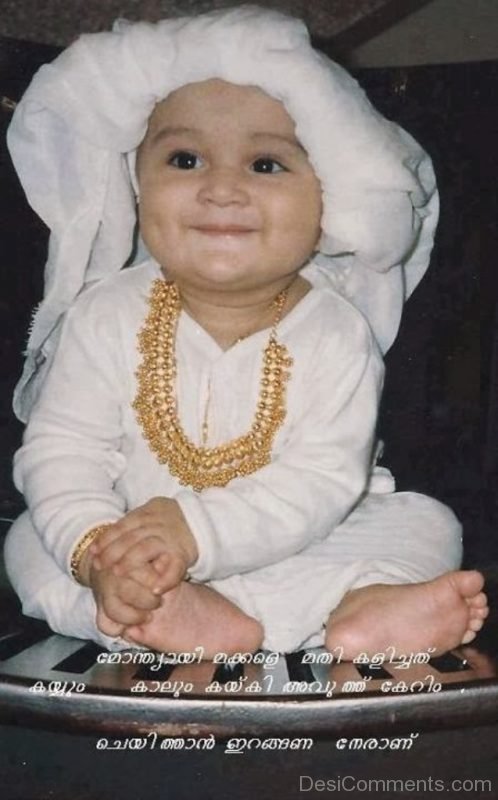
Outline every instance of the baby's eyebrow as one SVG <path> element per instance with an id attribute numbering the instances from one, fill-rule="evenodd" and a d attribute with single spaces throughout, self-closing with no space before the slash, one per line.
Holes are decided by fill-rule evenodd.
<path id="1" fill-rule="evenodd" d="M 201 135 L 202 131 L 198 128 L 187 126 L 164 126 L 153 135 L 151 141 L 151 146 L 171 136 L 183 135 L 188 134 Z M 306 154 L 306 150 L 296 138 L 290 135 L 280 134 L 267 131 L 255 131 L 250 134 L 250 138 L 254 140 L 261 139 L 272 139 L 289 145 L 294 148 L 299 150 Z"/>
<path id="2" fill-rule="evenodd" d="M 306 150 L 299 141 L 299 140 L 292 136 L 283 134 L 280 134 L 264 131 L 260 132 L 253 132 L 250 136 L 251 139 L 272 139 L 288 144 L 294 148 L 298 149 L 307 155 Z"/>
<path id="3" fill-rule="evenodd" d="M 165 126 L 152 135 L 151 144 L 153 145 L 162 140 L 171 136 L 190 134 L 199 134 L 200 130 L 194 127 L 182 126 Z"/>

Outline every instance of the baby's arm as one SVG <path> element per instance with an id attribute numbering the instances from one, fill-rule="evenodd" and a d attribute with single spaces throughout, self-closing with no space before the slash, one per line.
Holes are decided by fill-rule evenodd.
<path id="1" fill-rule="evenodd" d="M 122 426 L 119 394 L 123 391 L 123 366 L 119 362 L 120 346 L 112 306 L 104 296 L 104 303 L 89 289 L 67 313 L 54 359 L 24 434 L 23 445 L 14 458 L 14 480 L 17 487 L 24 495 L 35 527 L 47 550 L 61 569 L 69 576 L 71 556 L 76 545 L 87 531 L 99 525 L 117 522 L 127 511 L 125 500 L 116 488 L 116 483 L 126 467 L 125 457 L 121 450 Z M 149 574 L 152 583 L 156 573 L 150 565 Z"/>
<path id="2" fill-rule="evenodd" d="M 72 552 L 85 533 L 98 525 L 112 523 L 108 530 L 112 539 L 119 537 L 121 548 L 128 543 L 120 538 L 135 518 L 135 512 L 126 513 L 126 505 L 115 484 L 126 465 L 120 446 L 122 431 L 119 396 L 123 386 L 123 375 L 119 368 L 119 344 L 113 345 L 117 336 L 110 304 L 100 302 L 91 292 L 81 297 L 66 315 L 54 360 L 25 432 L 22 446 L 14 458 L 14 478 L 17 488 L 24 494 L 37 532 L 58 565 L 69 575 Z M 142 558 L 140 570 L 131 571 L 126 581 L 117 582 L 117 576 L 105 578 L 92 569 L 93 582 L 86 576 L 85 584 L 93 590 L 100 610 L 106 609 L 107 616 L 116 623 L 137 624 L 144 620 L 136 615 L 141 608 L 154 609 L 161 602 L 152 589 L 171 588 L 183 578 L 188 562 L 176 580 L 171 580 L 171 565 L 163 558 L 156 561 L 154 566 Z M 143 606 L 134 602 L 138 597 Z M 124 531 L 120 525 L 126 519 Z"/>

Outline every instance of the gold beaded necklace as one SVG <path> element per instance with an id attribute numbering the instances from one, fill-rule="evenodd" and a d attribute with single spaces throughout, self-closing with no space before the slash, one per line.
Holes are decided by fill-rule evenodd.
<path id="1" fill-rule="evenodd" d="M 286 416 L 285 390 L 292 361 L 285 346 L 277 342 L 276 333 L 287 297 L 287 289 L 281 292 L 272 303 L 276 310 L 274 321 L 263 356 L 262 377 L 256 414 L 249 432 L 226 443 L 212 448 L 194 445 L 185 434 L 178 416 L 174 385 L 177 371 L 174 345 L 177 323 L 181 308 L 181 297 L 174 282 L 157 279 L 153 284 L 149 301 L 150 311 L 138 336 L 138 346 L 143 358 L 137 371 L 138 391 L 132 406 L 149 445 L 161 464 L 167 464 L 171 474 L 179 479 L 180 484 L 191 486 L 196 492 L 214 486 L 223 487 L 236 477 L 248 475 L 269 463 L 274 439 Z"/>

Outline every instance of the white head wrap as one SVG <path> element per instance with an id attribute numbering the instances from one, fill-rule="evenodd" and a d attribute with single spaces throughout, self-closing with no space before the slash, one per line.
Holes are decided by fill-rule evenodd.
<path id="1" fill-rule="evenodd" d="M 296 135 L 306 149 L 323 189 L 322 236 L 319 251 L 310 267 L 315 273 L 315 282 L 331 282 L 365 314 L 384 352 L 397 335 L 403 303 L 427 269 L 438 213 L 438 200 L 431 160 L 411 136 L 375 111 L 354 79 L 340 67 L 312 49 L 303 22 L 253 5 L 191 17 L 167 20 L 155 24 L 118 22 L 112 32 L 84 35 L 54 61 L 40 69 L 18 105 L 8 133 L 9 149 L 29 201 L 51 231 L 45 278 L 45 297 L 33 317 L 23 374 L 14 394 L 14 410 L 21 421 L 27 421 L 55 348 L 61 317 L 85 285 L 120 270 L 132 254 L 136 215 L 132 173 L 133 153 L 145 135 L 148 119 L 156 103 L 184 84 L 216 78 L 243 85 L 256 85 L 283 103 L 296 124 Z"/>

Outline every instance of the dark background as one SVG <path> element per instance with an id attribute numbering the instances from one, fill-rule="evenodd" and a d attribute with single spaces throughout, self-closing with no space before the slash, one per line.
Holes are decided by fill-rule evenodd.
<path id="1" fill-rule="evenodd" d="M 496 138 L 498 127 L 495 92 L 498 75 L 497 61 L 452 65 L 356 70 L 356 75 L 382 113 L 405 126 L 433 156 L 441 194 L 441 218 L 431 268 L 406 305 L 400 333 L 387 358 L 387 378 L 378 430 L 385 441 L 384 463 L 394 471 L 399 489 L 421 490 L 451 505 L 464 524 L 466 564 L 484 565 L 498 558 L 497 505 L 493 486 L 498 472 L 498 342 L 496 310 L 496 274 L 494 264 L 497 221 L 493 203 L 496 192 Z M 0 38 L 0 96 L 4 98 L 1 106 L 0 187 L 0 519 L 13 519 L 24 506 L 11 481 L 11 459 L 23 433 L 11 410 L 11 394 L 22 367 L 22 355 L 32 309 L 41 298 L 43 269 L 47 236 L 43 225 L 28 207 L 7 154 L 4 135 L 12 113 L 8 100 L 18 100 L 36 68 L 60 52 L 56 47 Z"/>

